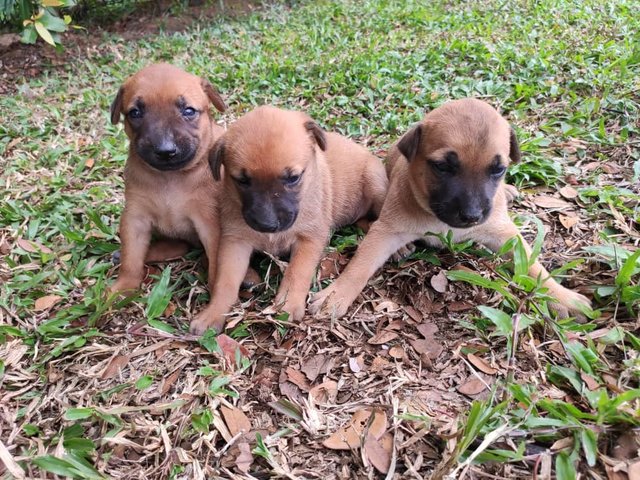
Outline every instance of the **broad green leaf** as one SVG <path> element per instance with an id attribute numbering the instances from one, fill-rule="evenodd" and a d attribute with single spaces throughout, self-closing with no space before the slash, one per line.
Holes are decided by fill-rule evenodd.
<path id="1" fill-rule="evenodd" d="M 76 420 L 85 419 L 91 417 L 95 412 L 95 408 L 71 408 L 66 411 L 64 417 L 67 420 Z"/>
<path id="2" fill-rule="evenodd" d="M 150 375 L 146 375 L 141 377 L 135 382 L 135 388 L 139 390 L 143 390 L 150 387 L 153 383 L 154 378 Z"/>
<path id="3" fill-rule="evenodd" d="M 162 321 L 154 319 L 148 319 L 148 324 L 152 327 L 159 330 L 163 331 L 167 333 L 176 333 L 177 329 L 174 327 Z"/>
<path id="4" fill-rule="evenodd" d="M 34 44 L 38 38 L 38 34 L 33 24 L 32 23 L 25 26 L 24 30 L 22 31 L 21 42 L 27 44 Z"/>
<path id="5" fill-rule="evenodd" d="M 488 319 L 495 325 L 498 331 L 504 335 L 510 335 L 513 331 L 513 326 L 512 317 L 508 314 L 502 311 L 492 307 L 484 306 L 477 306 L 478 310 Z"/>
<path id="6" fill-rule="evenodd" d="M 172 294 L 172 290 L 169 286 L 171 272 L 171 268 L 169 266 L 163 270 L 159 281 L 153 288 L 147 300 L 147 306 L 146 311 L 147 319 L 155 319 L 161 315 L 167 307 L 171 299 Z"/>
<path id="7" fill-rule="evenodd" d="M 615 282 L 617 286 L 622 287 L 629 285 L 632 276 L 638 267 L 640 267 L 640 249 L 639 249 L 629 257 L 624 263 L 616 277 Z"/>
<path id="8" fill-rule="evenodd" d="M 598 450 L 597 445 L 597 436 L 595 432 L 587 428 L 583 428 L 580 432 L 580 438 L 582 446 L 588 465 L 592 467 L 595 466 L 597 457 Z"/>
<path id="9" fill-rule="evenodd" d="M 577 473 L 575 467 L 568 454 L 564 452 L 559 452 L 556 458 L 556 476 L 557 480 L 575 480 Z"/>
<path id="10" fill-rule="evenodd" d="M 77 478 L 78 476 L 78 471 L 68 461 L 49 455 L 46 455 L 33 458 L 32 462 L 42 469 L 49 472 L 66 477 Z"/>
<path id="11" fill-rule="evenodd" d="M 33 23 L 37 32 L 43 40 L 53 46 L 55 46 L 55 42 L 51 34 L 47 29 L 41 22 L 37 21 Z"/>

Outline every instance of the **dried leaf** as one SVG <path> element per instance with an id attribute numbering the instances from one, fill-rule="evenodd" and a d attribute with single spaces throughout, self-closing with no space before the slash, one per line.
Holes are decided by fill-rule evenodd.
<path id="1" fill-rule="evenodd" d="M 333 359 L 324 355 L 316 355 L 311 357 L 302 365 L 301 369 L 305 374 L 309 380 L 309 381 L 314 382 L 318 375 L 323 374 L 328 374 L 333 366 Z"/>
<path id="2" fill-rule="evenodd" d="M 569 229 L 579 223 L 580 219 L 578 216 L 572 216 L 564 215 L 560 214 L 558 218 L 559 218 L 560 223 L 567 229 Z"/>
<path id="3" fill-rule="evenodd" d="M 419 333 L 425 338 L 429 338 L 439 331 L 438 327 L 433 323 L 429 322 L 425 322 L 418 325 L 416 327 Z"/>
<path id="4" fill-rule="evenodd" d="M 47 295 L 37 299 L 34 306 L 33 311 L 39 311 L 48 310 L 60 301 L 63 297 L 56 295 Z"/>
<path id="5" fill-rule="evenodd" d="M 476 368 L 484 373 L 491 375 L 495 375 L 498 370 L 492 367 L 483 359 L 471 353 L 467 357 L 470 363 L 472 363 Z"/>
<path id="6" fill-rule="evenodd" d="M 392 331 L 386 330 L 382 330 L 367 341 L 369 344 L 376 345 L 383 344 L 395 339 L 398 337 L 398 333 Z"/>
<path id="7" fill-rule="evenodd" d="M 568 199 L 572 199 L 577 197 L 578 195 L 578 191 L 574 188 L 570 186 L 566 185 L 559 190 L 559 192 L 564 198 Z"/>
<path id="8" fill-rule="evenodd" d="M 343 255 L 338 252 L 331 252 L 322 259 L 318 271 L 318 280 L 320 281 L 331 278 L 335 278 L 339 273 L 339 265 L 343 259 Z"/>
<path id="9" fill-rule="evenodd" d="M 24 250 L 30 253 L 37 253 L 37 252 L 49 254 L 53 253 L 51 249 L 34 241 L 29 240 L 21 238 L 16 241 L 17 245 Z"/>
<path id="10" fill-rule="evenodd" d="M 160 387 L 160 395 L 165 395 L 170 389 L 176 381 L 180 376 L 182 372 L 183 368 L 179 368 L 176 370 L 163 380 Z"/>
<path id="11" fill-rule="evenodd" d="M 364 450 L 367 458 L 376 469 L 381 473 L 387 473 L 390 467 L 393 450 L 393 435 L 387 431 L 380 439 L 377 439 L 371 435 L 368 435 L 364 444 Z"/>
<path id="12" fill-rule="evenodd" d="M 418 323 L 422 322 L 423 318 L 423 316 L 414 308 L 410 306 L 402 306 L 403 310 L 408 314 L 411 319 Z"/>
<path id="13" fill-rule="evenodd" d="M 574 443 L 574 438 L 572 437 L 567 437 L 560 439 L 553 443 L 550 448 L 554 452 L 567 449 L 572 447 Z"/>
<path id="14" fill-rule="evenodd" d="M 269 404 L 273 409 L 282 414 L 292 418 L 297 421 L 301 421 L 303 417 L 302 409 L 297 405 L 289 400 L 284 399 L 280 399 L 276 402 L 270 402 Z"/>
<path id="15" fill-rule="evenodd" d="M 534 204 L 540 207 L 548 209 L 562 209 L 571 207 L 571 204 L 561 199 L 549 196 L 544 195 L 540 195 L 533 198 L 532 200 Z"/>
<path id="16" fill-rule="evenodd" d="M 232 436 L 234 436 L 239 433 L 248 433 L 251 429 L 251 423 L 250 421 L 243 411 L 236 407 L 232 406 L 221 405 L 221 412 L 228 429 Z"/>
<path id="17" fill-rule="evenodd" d="M 239 453 L 235 460 L 235 463 L 238 469 L 245 474 L 249 472 L 253 461 L 250 444 L 246 442 L 241 442 L 237 445 Z"/>
<path id="18" fill-rule="evenodd" d="M 239 350 L 241 356 L 247 358 L 251 357 L 249 351 L 242 345 L 235 340 L 225 334 L 219 334 L 216 338 L 218 344 L 228 362 L 235 365 L 236 355 L 236 351 Z"/>
<path id="19" fill-rule="evenodd" d="M 591 376 L 581 371 L 580 375 L 589 390 L 594 391 L 601 387 L 600 386 L 599 382 Z"/>
<path id="20" fill-rule="evenodd" d="M 94 158 L 88 158 L 85 163 L 85 169 L 90 169 L 94 166 L 95 162 Z"/>
<path id="21" fill-rule="evenodd" d="M 376 439 L 380 439 L 386 430 L 386 414 L 381 410 L 376 410 L 364 409 L 356 411 L 348 423 L 328 438 L 324 440 L 323 445 L 328 448 L 336 450 L 348 450 L 360 447 L 362 436 L 366 433 Z M 373 420 L 370 419 L 373 414 Z M 367 426 L 370 424 L 367 432 Z"/>
<path id="22" fill-rule="evenodd" d="M 349 366 L 351 371 L 355 373 L 359 373 L 362 369 L 361 365 L 359 363 L 358 358 L 353 357 L 349 357 Z"/>
<path id="23" fill-rule="evenodd" d="M 287 367 L 286 372 L 289 381 L 298 386 L 301 390 L 305 391 L 309 391 L 310 385 L 305 376 L 302 372 L 291 367 Z"/>
<path id="24" fill-rule="evenodd" d="M 428 358 L 432 359 L 436 359 L 440 354 L 443 350 L 443 346 L 437 341 L 433 338 L 428 338 L 423 340 L 422 339 L 410 340 L 410 343 L 414 349 L 418 354 L 425 354 Z"/>
<path id="25" fill-rule="evenodd" d="M 309 390 L 309 396 L 313 398 L 316 403 L 326 404 L 329 403 L 334 403 L 337 397 L 338 391 L 338 383 L 332 380 L 328 380 L 316 386 L 315 386 Z"/>
<path id="26" fill-rule="evenodd" d="M 400 308 L 398 304 L 394 302 L 389 300 L 386 300 L 379 303 L 375 306 L 374 311 L 379 312 L 383 311 L 390 312 L 394 312 L 398 310 Z"/>
<path id="27" fill-rule="evenodd" d="M 446 292 L 448 284 L 449 283 L 444 270 L 441 270 L 438 274 L 431 277 L 430 281 L 431 285 L 437 292 L 442 293 Z"/>
<path id="28" fill-rule="evenodd" d="M 393 358 L 397 359 L 401 359 L 404 358 L 404 350 L 402 347 L 398 346 L 394 346 L 389 349 L 389 355 Z"/>
<path id="29" fill-rule="evenodd" d="M 476 395 L 480 393 L 487 388 L 486 387 L 485 383 L 476 378 L 472 378 L 463 384 L 456 389 L 461 393 L 465 395 L 471 396 Z"/>
<path id="30" fill-rule="evenodd" d="M 168 317 L 174 314 L 177 309 L 177 305 L 172 302 L 169 302 L 162 315 L 164 317 Z"/>
<path id="31" fill-rule="evenodd" d="M 113 357 L 99 378 L 104 379 L 109 379 L 113 377 L 118 373 L 120 369 L 127 365 L 129 358 L 127 355 L 117 355 Z"/>

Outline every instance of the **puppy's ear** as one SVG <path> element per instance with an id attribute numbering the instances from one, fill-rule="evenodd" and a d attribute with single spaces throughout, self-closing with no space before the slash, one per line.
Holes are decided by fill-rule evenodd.
<path id="1" fill-rule="evenodd" d="M 326 151 L 326 137 L 324 132 L 314 121 L 310 120 L 305 122 L 304 126 L 306 130 L 310 133 L 313 138 L 322 151 Z"/>
<path id="2" fill-rule="evenodd" d="M 407 160 L 409 162 L 411 162 L 417 153 L 419 148 L 422 135 L 422 126 L 423 125 L 419 124 L 414 127 L 401 138 L 397 145 L 399 150 Z"/>
<path id="3" fill-rule="evenodd" d="M 510 151 L 509 155 L 513 163 L 518 163 L 521 158 L 521 154 L 518 142 L 514 128 L 510 128 Z"/>
<path id="4" fill-rule="evenodd" d="M 114 125 L 118 123 L 122 112 L 122 101 L 124 92 L 124 88 L 122 85 L 119 89 L 117 94 L 110 107 L 111 123 Z"/>
<path id="5" fill-rule="evenodd" d="M 224 143 L 222 139 L 218 139 L 210 151 L 208 157 L 208 161 L 214 180 L 219 181 L 221 178 L 221 169 L 223 161 L 224 153 Z"/>
<path id="6" fill-rule="evenodd" d="M 220 113 L 224 112 L 227 108 L 226 104 L 219 93 L 207 79 L 201 78 L 201 85 L 204 91 L 211 102 Z"/>

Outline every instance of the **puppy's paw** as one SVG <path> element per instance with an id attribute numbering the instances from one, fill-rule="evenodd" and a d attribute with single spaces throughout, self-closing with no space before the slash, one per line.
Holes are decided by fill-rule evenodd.
<path id="1" fill-rule="evenodd" d="M 586 321 L 585 311 L 590 311 L 592 307 L 591 301 L 583 295 L 560 286 L 560 289 L 555 289 L 555 291 L 550 293 L 557 301 L 549 304 L 550 308 L 557 313 L 559 318 L 566 318 L 571 316 L 575 317 L 577 322 L 582 323 Z"/>
<path id="2" fill-rule="evenodd" d="M 414 242 L 413 242 L 404 246 L 399 249 L 391 256 L 391 260 L 395 262 L 399 262 L 404 260 L 410 256 L 416 250 L 416 246 Z"/>
<path id="3" fill-rule="evenodd" d="M 323 317 L 325 316 L 330 317 L 340 318 L 344 316 L 355 299 L 356 298 L 350 299 L 346 292 L 338 292 L 335 282 L 333 284 L 314 295 L 309 305 L 309 310 L 314 316 Z"/>
<path id="4" fill-rule="evenodd" d="M 143 279 L 125 276 L 120 276 L 117 280 L 112 286 L 107 289 L 109 294 L 129 292 L 135 291 L 139 289 Z"/>
<path id="5" fill-rule="evenodd" d="M 517 199 L 520 195 L 520 193 L 518 189 L 514 186 L 509 184 L 505 184 L 504 190 L 506 201 L 507 201 L 507 205 L 511 205 L 515 199 Z"/>
<path id="6" fill-rule="evenodd" d="M 189 330 L 191 334 L 197 335 L 201 335 L 208 329 L 213 329 L 216 333 L 220 333 L 224 330 L 225 322 L 225 318 L 221 315 L 217 315 L 208 307 L 194 317 L 190 324 Z"/>
<path id="7" fill-rule="evenodd" d="M 288 321 L 298 322 L 302 320 L 305 314 L 305 302 L 286 302 L 278 309 L 289 314 Z"/>

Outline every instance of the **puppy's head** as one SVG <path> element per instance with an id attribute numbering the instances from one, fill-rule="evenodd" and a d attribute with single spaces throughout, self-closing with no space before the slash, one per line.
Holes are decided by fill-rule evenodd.
<path id="1" fill-rule="evenodd" d="M 515 134 L 506 121 L 496 110 L 484 102 L 472 98 L 449 102 L 427 114 L 424 120 L 403 136 L 396 146 L 410 164 L 410 178 L 419 202 L 434 213 L 440 220 L 455 228 L 467 228 L 484 222 L 491 213 L 495 194 L 504 177 L 510 159 L 516 162 L 520 159 L 520 152 Z"/>
<path id="2" fill-rule="evenodd" d="M 209 155 L 209 163 L 216 181 L 221 179 L 221 166 L 224 165 L 224 180 L 231 189 L 236 191 L 240 199 L 243 217 L 247 224 L 256 231 L 270 233 L 285 231 L 293 225 L 297 218 L 301 201 L 310 186 L 316 181 L 317 158 L 326 147 L 325 134 L 316 123 L 303 113 L 283 110 L 268 106 L 264 106 L 251 111 L 229 127 L 228 131 L 217 141 Z"/>
<path id="3" fill-rule="evenodd" d="M 125 130 L 131 142 L 131 147 L 142 160 L 155 169 L 166 171 L 183 169 L 189 165 L 196 156 L 202 143 L 211 141 L 211 129 L 210 103 L 222 113 L 226 108 L 225 103 L 212 85 L 206 80 L 190 74 L 176 67 L 166 64 L 155 64 L 144 68 L 125 81 L 111 105 L 111 122 L 115 125 L 124 114 Z"/>

